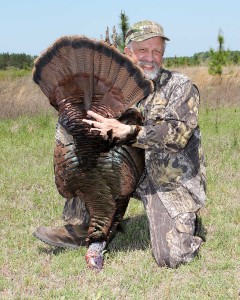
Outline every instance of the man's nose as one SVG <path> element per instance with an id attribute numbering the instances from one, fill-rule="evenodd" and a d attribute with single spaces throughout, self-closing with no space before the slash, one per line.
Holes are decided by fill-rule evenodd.
<path id="1" fill-rule="evenodd" d="M 145 55 L 145 60 L 148 62 L 154 62 L 154 57 L 152 53 L 150 52 Z"/>

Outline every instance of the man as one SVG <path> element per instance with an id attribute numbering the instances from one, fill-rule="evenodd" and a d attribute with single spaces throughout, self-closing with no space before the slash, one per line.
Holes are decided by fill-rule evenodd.
<path id="1" fill-rule="evenodd" d="M 199 93 L 196 87 L 191 82 L 187 76 L 176 72 L 172 72 L 162 69 L 162 64 L 167 38 L 164 34 L 163 28 L 157 23 L 150 21 L 142 21 L 133 25 L 127 32 L 125 52 L 132 60 L 142 68 L 146 77 L 154 81 L 155 91 L 136 105 L 144 117 L 144 123 L 140 130 L 135 130 L 134 126 L 121 123 L 114 119 L 107 119 L 91 111 L 87 113 L 97 121 L 83 120 L 95 127 L 91 130 L 97 130 L 106 138 L 108 130 L 112 130 L 112 136 L 120 139 L 126 139 L 129 134 L 136 132 L 135 140 L 132 146 L 145 149 L 146 176 L 137 189 L 136 194 L 142 199 L 148 218 L 152 248 L 155 259 L 159 266 L 176 267 L 180 264 L 190 262 L 198 252 L 203 239 L 195 236 L 196 226 L 196 213 L 205 203 L 205 167 L 198 124 Z M 76 247 L 78 243 L 77 226 L 71 226 L 58 229 L 45 227 L 37 230 L 36 236 L 42 240 L 53 245 Z M 73 199 L 66 203 L 64 213 L 65 219 L 72 224 L 88 224 L 88 215 L 79 199 Z"/>

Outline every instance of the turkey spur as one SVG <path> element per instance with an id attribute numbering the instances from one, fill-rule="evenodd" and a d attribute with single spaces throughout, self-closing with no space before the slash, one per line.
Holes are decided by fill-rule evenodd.
<path id="1" fill-rule="evenodd" d="M 133 131 L 123 141 L 112 138 L 111 132 L 107 132 L 107 136 L 101 136 L 98 131 L 94 129 L 92 125 L 87 124 L 82 120 L 91 118 L 87 115 L 88 109 L 106 118 L 114 118 L 124 123 L 132 125 L 141 125 L 143 117 L 132 106 L 153 91 L 152 81 L 145 79 L 141 69 L 115 48 L 102 41 L 96 41 L 84 36 L 66 36 L 59 39 L 36 59 L 33 74 L 33 80 L 38 85 L 49 100 L 51 105 L 58 111 L 58 117 L 54 155 L 54 169 L 56 186 L 61 196 L 68 200 L 78 196 L 84 204 L 90 217 L 86 232 L 82 237 L 87 245 L 86 262 L 92 268 L 101 269 L 103 265 L 103 257 L 102 253 L 107 242 L 123 217 L 127 207 L 130 196 L 136 187 L 144 168 L 144 154 L 142 149 L 131 146 L 139 126 L 133 126 Z"/>

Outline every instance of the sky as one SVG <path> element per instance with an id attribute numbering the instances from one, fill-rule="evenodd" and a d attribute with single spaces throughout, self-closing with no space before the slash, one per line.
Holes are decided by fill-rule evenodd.
<path id="1" fill-rule="evenodd" d="M 218 43 L 216 39 L 220 28 L 223 32 L 225 41 L 224 45 L 226 49 L 240 51 L 240 0 L 144 0 L 40 0 L 0 0 L 0 53 L 24 53 L 32 55 L 38 55 L 57 39 L 64 35 L 74 35 L 76 34 L 85 35 L 91 38 L 100 39 L 105 32 L 108 25 L 110 32 L 115 24 L 118 33 L 119 32 L 120 14 L 123 10 L 128 17 L 130 25 L 141 20 L 149 20 L 156 21 L 164 27 L 165 35 L 170 38 L 166 48 L 165 57 L 182 56 L 191 56 L 195 53 L 207 51 L 211 48 L 217 49 Z"/>

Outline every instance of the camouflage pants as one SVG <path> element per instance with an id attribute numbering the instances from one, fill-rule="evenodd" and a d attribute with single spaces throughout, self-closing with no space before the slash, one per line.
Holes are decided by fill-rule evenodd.
<path id="1" fill-rule="evenodd" d="M 137 190 L 137 194 L 143 201 L 146 212 L 148 218 L 151 242 L 153 254 L 158 265 L 163 267 L 166 266 L 174 268 L 181 264 L 190 262 L 196 255 L 203 241 L 200 237 L 194 236 L 196 227 L 196 214 L 193 212 L 179 214 L 174 218 L 171 217 L 159 197 L 153 185 L 148 181 L 147 187 L 144 183 Z"/>
<path id="2" fill-rule="evenodd" d="M 85 203 L 78 197 L 73 198 L 68 200 L 66 200 L 62 215 L 64 222 L 65 220 L 68 224 L 75 225 L 83 225 L 88 226 L 90 222 L 90 217 L 85 205 Z"/>

